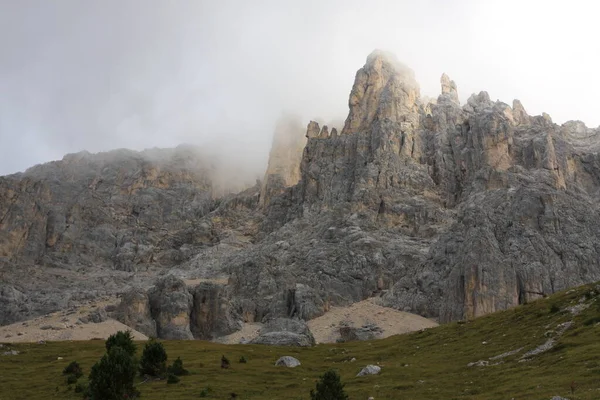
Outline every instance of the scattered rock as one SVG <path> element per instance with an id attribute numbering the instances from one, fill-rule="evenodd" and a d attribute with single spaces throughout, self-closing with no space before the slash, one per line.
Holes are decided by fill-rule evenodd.
<path id="1" fill-rule="evenodd" d="M 108 313 L 112 313 L 116 311 L 117 307 L 118 306 L 114 304 L 110 304 L 105 306 L 105 311 Z"/>
<path id="2" fill-rule="evenodd" d="M 517 354 L 523 350 L 523 347 L 517 349 L 503 353 L 499 355 L 488 358 L 491 360 L 497 360 L 511 356 Z"/>
<path id="3" fill-rule="evenodd" d="M 2 353 L 4 354 L 2 355 L 6 356 L 15 355 L 19 355 L 20 353 L 19 351 L 15 350 L 10 350 Z"/>
<path id="4" fill-rule="evenodd" d="M 277 318 L 266 323 L 261 330 L 259 336 L 251 341 L 252 344 L 259 344 L 283 346 L 291 346 L 306 347 L 313 346 L 315 342 L 314 338 L 307 325 L 304 321 L 285 318 Z"/>
<path id="5" fill-rule="evenodd" d="M 357 376 L 376 375 L 380 373 L 381 369 L 382 368 L 376 365 L 368 365 L 360 371 L 357 375 Z"/>
<path id="6" fill-rule="evenodd" d="M 547 340 L 546 342 L 532 350 L 529 351 L 523 354 L 519 362 L 525 362 L 530 360 L 530 357 L 538 355 L 547 351 L 553 348 L 556 343 L 556 339 L 564 333 L 568 329 L 572 326 L 573 322 L 572 321 L 568 321 L 557 325 L 556 336 Z"/>
<path id="7" fill-rule="evenodd" d="M 44 325 L 39 328 L 42 330 L 63 330 L 64 328 L 59 326 L 51 325 Z"/>
<path id="8" fill-rule="evenodd" d="M 283 356 L 278 359 L 275 364 L 277 366 L 283 366 L 293 368 L 301 365 L 300 361 L 297 359 L 293 357 L 289 356 Z"/>
<path id="9" fill-rule="evenodd" d="M 584 310 L 588 308 L 591 304 L 589 303 L 581 303 L 580 301 L 580 303 L 576 305 L 571 307 L 567 307 L 567 310 L 574 316 L 575 316 L 579 314 Z M 585 296 L 583 299 L 585 300 Z"/>
<path id="10" fill-rule="evenodd" d="M 472 367 L 474 366 L 481 367 L 485 367 L 490 365 L 489 361 L 481 360 L 480 360 L 476 362 L 471 362 L 467 364 L 468 367 Z"/>
<path id="11" fill-rule="evenodd" d="M 339 331 L 341 338 L 340 342 L 361 341 L 371 340 L 375 339 L 380 338 L 383 333 L 383 330 L 375 324 L 368 324 L 361 327 L 340 326 Z"/>
<path id="12" fill-rule="evenodd" d="M 108 317 L 105 309 L 103 308 L 98 308 L 88 314 L 88 320 L 93 323 L 100 323 L 106 321 Z"/>

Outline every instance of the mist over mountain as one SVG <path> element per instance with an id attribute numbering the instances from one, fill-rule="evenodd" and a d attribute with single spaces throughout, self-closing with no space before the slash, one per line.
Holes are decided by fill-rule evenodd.
<path id="1" fill-rule="evenodd" d="M 246 3 L 234 1 L 183 0 L 167 4 L 158 0 L 103 1 L 99 2 L 25 0 L 0 2 L 0 174 L 16 173 L 36 164 L 60 159 L 66 154 L 85 150 L 93 153 L 120 148 L 137 149 L 174 147 L 184 142 L 201 146 L 236 161 L 261 176 L 265 168 L 275 123 L 283 111 L 298 114 L 303 121 L 344 119 L 347 114 L 347 90 L 352 85 L 356 68 L 375 47 L 389 50 L 414 69 L 423 95 L 437 97 L 439 76 L 445 71 L 461 86 L 460 101 L 465 102 L 470 95 L 486 88 L 492 100 L 509 102 L 518 97 L 532 114 L 549 113 L 558 124 L 571 119 L 584 121 L 590 127 L 599 125 L 594 94 L 600 90 L 596 72 L 600 66 L 599 54 L 594 51 L 596 5 L 590 2 L 518 1 L 374 1 L 367 4 L 354 0 L 306 1 L 290 4 L 269 0 Z"/>
<path id="2" fill-rule="evenodd" d="M 82 152 L 66 155 L 62 160 L 32 167 L 23 173 L 0 177 L 0 322 L 5 324 L 51 311 L 81 306 L 85 302 L 122 297 L 112 316 L 146 335 L 172 339 L 213 339 L 236 332 L 248 323 L 274 323 L 276 329 L 288 319 L 312 320 L 327 313 L 332 306 L 341 307 L 369 299 L 383 306 L 446 322 L 475 317 L 522 304 L 576 285 L 600 280 L 599 250 L 600 132 L 576 120 L 556 125 L 549 114 L 531 115 L 519 99 L 510 104 L 492 100 L 486 91 L 471 95 L 462 103 L 459 86 L 445 73 L 439 79 L 439 95 L 434 99 L 422 95 L 414 71 L 387 51 L 374 50 L 356 74 L 348 99 L 349 112 L 344 122 L 333 120 L 328 126 L 283 113 L 276 122 L 268 164 L 261 180 L 250 182 L 236 163 L 191 145 L 137 152 L 125 149 L 96 154 Z M 274 332 L 279 341 L 298 339 Z M 299 335 L 305 335 L 305 325 L 297 325 Z"/>

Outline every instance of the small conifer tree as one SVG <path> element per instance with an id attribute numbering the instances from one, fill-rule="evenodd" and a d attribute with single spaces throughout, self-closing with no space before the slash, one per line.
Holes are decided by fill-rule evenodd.
<path id="1" fill-rule="evenodd" d="M 168 367 L 167 372 L 176 376 L 184 376 L 189 374 L 189 371 L 187 370 L 183 367 L 183 363 L 180 357 L 178 357 L 173 363 L 172 365 Z"/>
<path id="2" fill-rule="evenodd" d="M 228 369 L 230 366 L 230 361 L 223 355 L 221 359 L 221 368 L 226 369 Z"/>
<path id="3" fill-rule="evenodd" d="M 148 375 L 154 377 L 160 377 L 164 376 L 166 369 L 167 355 L 162 343 L 155 340 L 150 340 L 145 346 L 140 361 L 140 375 Z"/>
<path id="4" fill-rule="evenodd" d="M 111 348 L 115 346 L 118 346 L 124 349 L 129 355 L 133 357 L 136 352 L 136 347 L 133 341 L 133 337 L 130 330 L 125 331 L 119 331 L 115 334 L 111 335 L 106 341 L 105 345 L 106 347 L 107 353 L 110 352 Z"/>
<path id="5" fill-rule="evenodd" d="M 321 376 L 319 381 L 316 385 L 316 390 L 311 390 L 310 395 L 312 400 L 348 400 L 348 397 L 344 391 L 344 384 L 342 384 L 339 375 L 335 371 L 330 370 Z"/>
<path id="6" fill-rule="evenodd" d="M 63 375 L 68 375 L 73 376 L 77 379 L 81 377 L 83 375 L 83 371 L 79 364 L 75 361 L 72 361 L 63 371 Z"/>
<path id="7" fill-rule="evenodd" d="M 136 373 L 136 363 L 132 356 L 120 346 L 114 346 L 92 367 L 89 379 L 89 394 L 91 400 L 111 400 L 134 399 L 140 394 L 133 386 L 134 380 Z"/>

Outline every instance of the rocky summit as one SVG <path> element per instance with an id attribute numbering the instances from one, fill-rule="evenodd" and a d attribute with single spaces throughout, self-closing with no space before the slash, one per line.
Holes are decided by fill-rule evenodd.
<path id="1" fill-rule="evenodd" d="M 234 332 L 244 322 L 279 321 L 279 317 L 308 320 L 321 316 L 331 307 L 347 305 L 376 296 L 382 305 L 446 322 L 474 317 L 515 306 L 572 286 L 600 280 L 600 131 L 576 121 L 555 125 L 549 115 L 530 116 L 518 99 L 509 104 L 492 100 L 486 91 L 472 95 L 461 105 L 456 84 L 445 73 L 441 78 L 441 93 L 435 101 L 422 99 L 413 71 L 386 52 L 374 51 L 357 73 L 349 98 L 349 113 L 343 126 L 321 126 L 313 120 L 306 125 L 294 117 L 284 116 L 277 124 L 265 179 L 255 185 L 223 185 L 222 175 L 206 156 L 187 147 L 143 153 L 120 151 L 97 155 L 77 154 L 0 180 L 0 325 L 74 305 L 91 298 L 118 293 L 123 299 L 113 316 L 147 334 L 168 338 L 210 338 Z M 263 333 L 280 339 L 300 335 L 292 331 L 286 335 L 276 332 Z"/>

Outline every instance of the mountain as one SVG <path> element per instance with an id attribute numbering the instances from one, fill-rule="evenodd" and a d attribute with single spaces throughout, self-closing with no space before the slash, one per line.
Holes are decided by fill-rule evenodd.
<path id="1" fill-rule="evenodd" d="M 201 150 L 192 146 L 180 146 L 174 149 L 152 149 L 141 152 L 118 150 L 94 155 L 84 152 L 65 156 L 62 160 L 32 167 L 22 174 L 0 177 L 0 325 L 26 317 L 67 307 L 86 299 L 116 292 L 132 281 L 157 274 L 153 270 L 167 269 L 189 258 L 200 248 L 213 245 L 218 240 L 212 227 L 201 219 L 217 206 L 215 200 L 244 187 L 241 174 L 222 161 L 203 154 Z"/>
<path id="2" fill-rule="evenodd" d="M 209 293 L 215 300 L 205 313 L 202 321 L 261 321 L 279 317 L 316 318 L 335 305 L 347 305 L 376 295 L 383 305 L 447 322 L 478 316 L 522 304 L 575 285 L 600 280 L 600 219 L 598 194 L 600 189 L 600 131 L 575 120 L 556 126 L 548 115 L 529 116 L 518 99 L 511 105 L 491 100 L 486 91 L 473 95 L 461 106 L 454 81 L 442 74 L 440 95 L 435 102 L 422 98 L 413 71 L 386 52 L 374 51 L 357 73 L 349 99 L 349 114 L 343 127 L 320 126 L 312 120 L 305 130 L 297 119 L 285 115 L 277 125 L 268 167 L 263 182 L 234 195 L 215 190 L 215 177 L 201 155 L 157 161 L 131 153 L 98 161 L 96 155 L 70 156 L 61 162 L 39 166 L 23 174 L 0 179 L 0 252 L 4 285 L 0 290 L 0 324 L 103 293 L 137 292 L 148 307 L 150 319 L 176 318 L 187 312 L 188 322 L 204 303 L 194 305 L 193 293 Z M 176 307 L 177 313 L 166 317 L 150 303 L 150 294 L 165 289 L 164 280 L 151 290 L 152 279 L 164 273 L 188 280 L 199 279 L 220 282 L 216 287 L 187 289 L 178 281 L 171 285 L 187 299 Z M 45 293 L 73 293 L 49 303 Z M 25 270 L 37 285 L 22 282 Z M 196 320 L 196 330 L 211 336 Z M 70 287 L 62 290 L 59 277 Z"/>
<path id="3" fill-rule="evenodd" d="M 546 115 L 530 117 L 517 99 L 512 107 L 499 101 L 492 102 L 485 91 L 471 96 L 463 107 L 459 104 L 456 85 L 444 74 L 441 79 L 442 93 L 435 102 L 422 102 L 413 72 L 388 53 L 376 51 L 368 57 L 366 65 L 358 71 L 349 99 L 350 112 L 340 133 L 310 122 L 300 168 L 300 181 L 269 203 L 263 225 L 269 234 L 254 246 L 225 263 L 245 315 L 254 314 L 259 318 L 287 313 L 309 319 L 321 314 L 331 304 L 347 304 L 378 294 L 387 306 L 447 321 L 473 317 L 512 307 L 569 287 L 600 279 L 599 251 L 600 219 L 598 204 L 600 131 L 586 128 L 582 122 L 568 122 L 559 127 Z"/>

